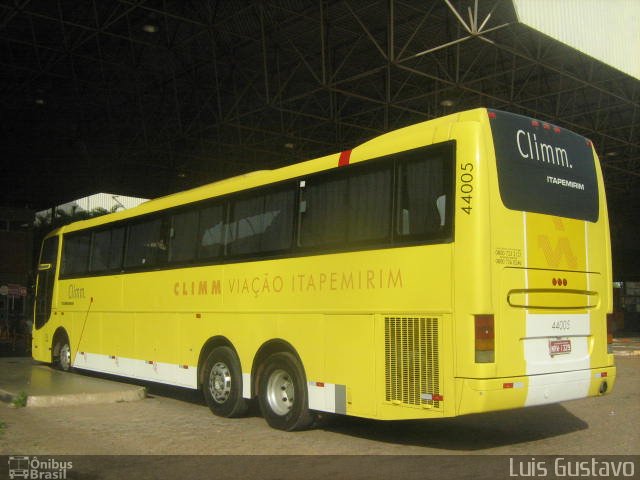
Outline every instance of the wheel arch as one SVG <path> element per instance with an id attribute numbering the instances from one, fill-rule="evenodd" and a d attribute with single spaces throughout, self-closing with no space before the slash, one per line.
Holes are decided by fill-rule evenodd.
<path id="1" fill-rule="evenodd" d="M 209 338 L 204 344 L 201 349 L 198 360 L 197 381 L 197 387 L 200 388 L 203 381 L 203 367 L 209 353 L 215 348 L 223 346 L 229 347 L 235 354 L 241 366 L 242 366 L 238 353 L 233 344 L 227 337 L 220 335 Z"/>
<path id="2" fill-rule="evenodd" d="M 295 347 L 287 341 L 279 338 L 275 338 L 263 343 L 254 356 L 251 372 L 251 396 L 254 397 L 258 395 L 259 378 L 264 368 L 266 359 L 273 354 L 285 352 L 292 354 L 300 364 L 306 382 L 306 372 L 302 360 Z"/>
<path id="3" fill-rule="evenodd" d="M 58 350 L 58 341 L 62 338 L 66 337 L 67 341 L 71 341 L 68 333 L 65 327 L 59 326 L 55 331 L 52 337 L 51 344 L 51 363 L 55 362 L 55 359 L 59 353 Z"/>

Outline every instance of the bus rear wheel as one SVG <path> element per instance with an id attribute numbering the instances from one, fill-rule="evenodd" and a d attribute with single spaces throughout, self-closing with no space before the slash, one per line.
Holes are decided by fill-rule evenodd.
<path id="1" fill-rule="evenodd" d="M 239 360 L 232 348 L 221 346 L 213 349 L 208 355 L 204 365 L 202 388 L 206 403 L 215 415 L 229 418 L 241 416 L 246 413 L 248 406 L 247 400 L 242 397 L 242 374 Z"/>
<path id="2" fill-rule="evenodd" d="M 259 380 L 259 393 L 258 398 L 261 411 L 264 418 L 271 427 L 281 430 L 290 431 L 306 429 L 312 425 L 314 418 L 308 408 L 308 396 L 304 372 L 302 366 L 295 356 L 286 352 L 272 354 L 268 359 Z"/>
<path id="3" fill-rule="evenodd" d="M 70 343 L 67 335 L 64 333 L 59 335 L 54 343 L 53 350 L 54 355 L 53 360 L 54 367 L 63 371 L 67 371 L 71 370 L 71 352 Z"/>

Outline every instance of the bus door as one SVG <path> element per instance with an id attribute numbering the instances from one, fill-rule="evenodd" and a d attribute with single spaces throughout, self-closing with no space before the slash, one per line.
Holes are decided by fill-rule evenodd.
<path id="1" fill-rule="evenodd" d="M 58 236 L 48 238 L 44 241 L 38 270 L 36 288 L 35 313 L 34 312 L 35 328 L 38 329 L 44 326 L 50 317 L 53 299 L 53 292 L 56 273 L 58 246 Z"/>

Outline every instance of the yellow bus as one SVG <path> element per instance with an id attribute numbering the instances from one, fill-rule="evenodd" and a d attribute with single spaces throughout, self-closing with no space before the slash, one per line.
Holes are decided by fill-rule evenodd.
<path id="1" fill-rule="evenodd" d="M 268 424 L 287 431 L 309 427 L 319 411 L 377 419 L 425 419 L 523 407 L 605 394 L 612 389 L 617 371 L 607 345 L 606 316 L 612 307 L 610 245 L 604 185 L 598 159 L 590 140 L 549 123 L 497 110 L 475 109 L 420 123 L 379 136 L 350 150 L 278 169 L 251 173 L 150 201 L 134 209 L 68 225 L 51 233 L 43 242 L 38 274 L 33 339 L 33 358 L 62 368 L 96 371 L 201 390 L 214 414 L 227 417 L 241 416 L 255 398 Z"/>

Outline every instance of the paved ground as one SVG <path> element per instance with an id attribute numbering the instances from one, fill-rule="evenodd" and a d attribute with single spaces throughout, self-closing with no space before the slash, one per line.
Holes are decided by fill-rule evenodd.
<path id="1" fill-rule="evenodd" d="M 243 419 L 222 419 L 212 415 L 197 392 L 154 385 L 149 386 L 149 398 L 137 402 L 71 406 L 13 408 L 0 402 L 0 479 L 7 473 L 5 455 L 36 455 L 40 458 L 60 458 L 65 455 L 128 455 L 124 457 L 72 457 L 77 467 L 68 478 L 182 478 L 188 471 L 191 478 L 209 478 L 215 470 L 217 478 L 331 478 L 428 478 L 429 469 L 440 476 L 445 471 L 450 478 L 505 478 L 509 476 L 509 457 L 523 454 L 525 461 L 561 455 L 634 455 L 639 474 L 640 436 L 640 355 L 636 355 L 637 348 L 627 348 L 639 342 L 623 342 L 626 348 L 617 348 L 618 380 L 613 394 L 602 397 L 518 410 L 431 421 L 382 422 L 337 416 L 327 418 L 318 429 L 289 434 L 271 429 L 255 412 Z M 448 455 L 434 461 L 426 460 L 424 455 Z M 201 457 L 160 457 L 156 455 L 205 455 Z M 342 457 L 346 454 L 372 457 Z M 482 465 L 471 463 L 482 458 Z M 284 454 L 304 457 L 280 457 Z"/>
<path id="2" fill-rule="evenodd" d="M 383 422 L 336 416 L 328 419 L 319 429 L 291 434 L 270 429 L 257 414 L 241 419 L 224 419 L 213 416 L 202 402 L 199 393 L 164 387 L 151 387 L 149 399 L 132 403 L 11 409 L 7 404 L 0 404 L 0 421 L 4 425 L 0 439 L 0 454 L 117 454 L 121 455 L 150 454 L 265 454 L 365 454 L 384 455 L 463 454 L 473 453 L 541 455 L 568 454 L 640 454 L 640 401 L 640 357 L 617 357 L 618 379 L 614 392 L 608 396 L 527 409 L 431 421 Z"/>
<path id="3" fill-rule="evenodd" d="M 19 357 L 15 358 L 0 358 L 0 399 L 12 403 L 23 403 L 26 399 L 26 406 L 44 406 L 81 405 L 95 403 L 108 403 L 140 400 L 145 398 L 145 390 L 143 386 L 103 379 L 81 374 L 63 372 L 35 362 L 30 357 Z"/>
<path id="4" fill-rule="evenodd" d="M 614 338 L 611 346 L 616 356 L 635 356 L 640 355 L 640 337 L 636 336 L 627 336 L 623 337 Z"/>

